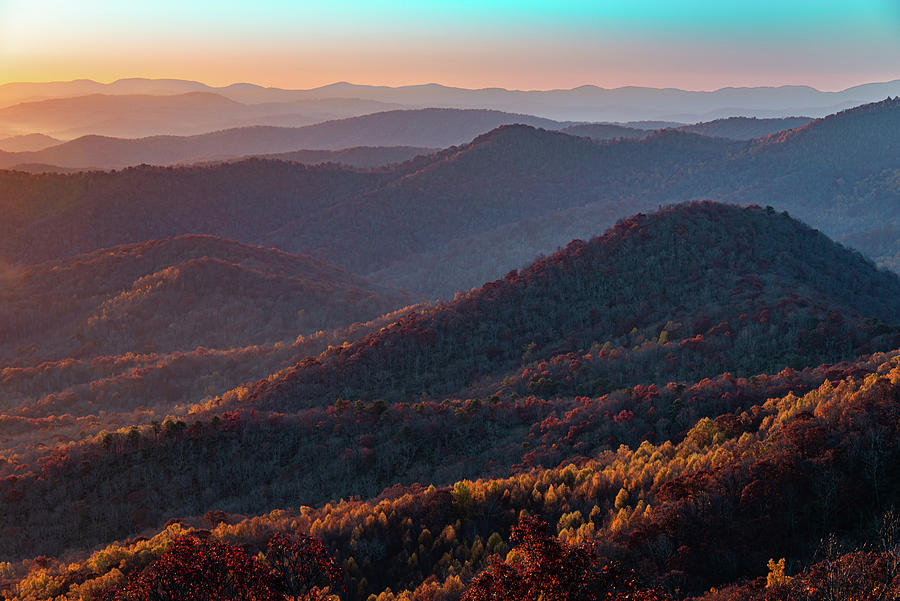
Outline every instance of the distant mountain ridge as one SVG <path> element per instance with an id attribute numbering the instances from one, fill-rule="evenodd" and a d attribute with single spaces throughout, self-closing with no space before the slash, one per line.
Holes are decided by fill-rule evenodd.
<path id="1" fill-rule="evenodd" d="M 690 91 L 674 89 L 644 88 L 632 86 L 610 89 L 587 85 L 565 90 L 525 91 L 496 88 L 466 89 L 432 84 L 397 87 L 357 85 L 341 82 L 307 90 L 287 90 L 247 84 L 238 84 L 217 88 L 197 82 L 178 80 L 156 80 L 133 78 L 104 84 L 86 80 L 46 83 L 13 83 L 0 86 L 0 106 L 43 99 L 91 94 L 181 94 L 191 92 L 214 92 L 241 103 L 288 102 L 305 99 L 352 98 L 400 104 L 413 108 L 438 107 L 495 109 L 510 112 L 528 113 L 558 120 L 621 122 L 638 120 L 699 121 L 740 115 L 752 117 L 783 117 L 800 114 L 818 117 L 852 106 L 900 94 L 900 80 L 864 84 L 833 92 L 825 92 L 803 85 L 773 87 L 723 88 L 713 91 Z"/>
<path id="2" fill-rule="evenodd" d="M 464 144 L 369 173 L 337 166 L 314 168 L 256 159 L 207 167 L 134 168 L 115 173 L 39 177 L 0 171 L 0 200 L 8 218 L 0 222 L 0 257 L 11 263 L 30 263 L 102 247 L 194 231 L 316 256 L 361 275 L 373 274 L 424 299 L 444 298 L 531 262 L 539 253 L 550 253 L 571 238 L 591 236 L 628 214 L 670 203 L 707 197 L 734 203 L 770 205 L 788 211 L 836 238 L 896 225 L 899 196 L 897 154 L 883 150 L 900 147 L 900 101 L 891 100 L 844 112 L 783 133 L 749 142 L 733 141 L 669 129 L 639 139 L 602 142 L 522 125 L 506 125 Z"/>
<path id="3" fill-rule="evenodd" d="M 195 91 L 172 95 L 130 94 L 94 94 L 26 102 L 0 109 L 0 131 L 42 132 L 66 139 L 87 135 L 97 135 L 134 138 L 158 135 L 195 135 L 228 128 L 255 126 L 275 126 L 294 127 L 399 108 L 403 105 L 360 99 L 309 99 L 278 103 L 245 104 L 213 92 Z"/>
<path id="4" fill-rule="evenodd" d="M 120 168 L 144 163 L 155 164 L 205 163 L 251 156 L 292 160 L 309 164 L 332 161 L 365 168 L 377 167 L 410 159 L 418 154 L 431 153 L 436 149 L 467 142 L 478 135 L 505 124 L 524 124 L 590 138 L 597 141 L 644 138 L 659 129 L 670 129 L 733 140 L 751 140 L 810 123 L 811 118 L 761 119 L 738 117 L 690 125 L 651 129 L 608 123 L 569 124 L 532 116 L 471 109 L 422 109 L 377 113 L 326 122 L 300 128 L 265 127 L 235 128 L 191 136 L 153 136 L 145 138 L 128 139 L 89 135 L 64 143 L 40 145 L 41 151 L 0 154 L 0 168 L 17 168 L 21 165 L 25 171 L 41 172 Z M 189 127 L 203 129 L 194 120 Z"/>
<path id="5" fill-rule="evenodd" d="M 0 138 L 0 151 L 7 152 L 38 151 L 61 143 L 63 141 L 41 134 L 24 134 L 4 138 Z"/>
<path id="6" fill-rule="evenodd" d="M 390 111 L 331 121 L 298 128 L 284 128 L 263 126 L 231 129 L 193 136 L 157 136 L 135 139 L 114 138 L 90 135 L 37 152 L 0 153 L 0 168 L 8 168 L 18 164 L 46 164 L 61 167 L 93 167 L 118 168 L 142 164 L 168 164 L 230 158 L 238 156 L 280 153 L 302 150 L 338 150 L 362 146 L 400 146 L 441 148 L 464 143 L 481 134 L 504 124 L 517 123 L 552 129 L 558 129 L 571 125 L 537 117 L 490 110 L 422 109 L 405 111 Z"/>

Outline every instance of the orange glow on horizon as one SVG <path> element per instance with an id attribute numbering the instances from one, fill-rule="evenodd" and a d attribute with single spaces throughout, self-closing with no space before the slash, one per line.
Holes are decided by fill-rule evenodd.
<path id="1" fill-rule="evenodd" d="M 516 3 L 518 13 L 469 1 L 461 11 L 439 2 L 412 11 L 403 3 L 388 1 L 381 6 L 348 0 L 333 0 L 329 5 L 261 0 L 259 4 L 235 2 L 177 4 L 171 1 L 114 3 L 110 0 L 0 0 L 0 82 L 91 80 L 105 82 L 134 77 L 187 79 L 218 87 L 241 82 L 288 89 L 308 89 L 340 81 L 372 85 L 397 86 L 433 83 L 466 88 L 503 87 L 508 89 L 541 90 L 594 85 L 606 88 L 629 86 L 710 90 L 733 86 L 809 85 L 828 92 L 867 82 L 893 80 L 900 76 L 891 48 L 900 50 L 898 14 L 859 9 L 856 22 L 840 10 L 820 23 L 796 8 L 782 8 L 784 22 L 750 23 L 737 8 L 713 11 L 689 4 L 677 10 L 662 2 L 652 11 L 610 3 L 561 3 L 560 15 L 538 2 Z M 769 12 L 747 6 L 761 20 Z M 703 23 L 701 18 L 712 13 L 719 21 Z"/>

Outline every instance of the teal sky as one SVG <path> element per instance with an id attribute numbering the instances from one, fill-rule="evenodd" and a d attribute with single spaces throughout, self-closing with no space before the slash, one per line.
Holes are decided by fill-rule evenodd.
<path id="1" fill-rule="evenodd" d="M 466 87 L 496 86 L 525 89 L 543 89 L 593 84 L 608 87 L 631 85 L 701 89 L 746 85 L 810 84 L 821 89 L 838 89 L 865 82 L 900 78 L 900 0 L 780 0 L 715 2 L 696 0 L 559 0 L 555 2 L 467 0 L 422 2 L 333 0 L 328 2 L 260 0 L 253 2 L 194 0 L 144 2 L 135 0 L 0 0 L 0 82 L 88 78 L 104 81 L 131 76 L 188 78 L 220 85 L 241 81 L 295 88 L 312 87 L 338 81 L 390 85 L 435 82 Z"/>

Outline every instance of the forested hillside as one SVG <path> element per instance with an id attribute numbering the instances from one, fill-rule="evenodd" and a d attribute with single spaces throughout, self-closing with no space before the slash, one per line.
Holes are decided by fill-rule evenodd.
<path id="1" fill-rule="evenodd" d="M 272 409 L 295 408 L 330 402 L 335 398 L 396 399 L 453 394 L 515 368 L 522 361 L 546 360 L 558 354 L 595 352 L 588 361 L 572 358 L 593 380 L 581 377 L 578 386 L 547 380 L 545 393 L 554 393 L 559 385 L 570 394 L 595 394 L 639 382 L 664 382 L 666 378 L 696 379 L 704 373 L 729 371 L 744 375 L 853 357 L 878 345 L 891 349 L 897 331 L 888 329 L 880 339 L 880 327 L 863 321 L 863 317 L 900 324 L 900 280 L 796 221 L 771 209 L 737 207 L 696 202 L 625 220 L 598 239 L 572 242 L 566 249 L 431 310 L 409 314 L 383 331 L 305 362 L 274 381 L 262 383 L 249 397 L 259 406 Z"/>
<path id="2" fill-rule="evenodd" d="M 900 345 L 900 317 L 900 280 L 787 216 L 767 209 L 696 203 L 630 218 L 592 242 L 574 242 L 565 250 L 451 302 L 394 316 L 385 326 L 358 341 L 335 346 L 284 371 L 161 419 L 161 412 L 131 413 L 145 424 L 74 441 L 42 454 L 38 447 L 24 446 L 1 466 L 8 510 L 3 528 L 12 533 L 3 553 L 16 559 L 89 546 L 163 525 L 169 515 L 200 515 L 217 508 L 232 513 L 259 513 L 297 503 L 316 504 L 351 495 L 370 497 L 396 483 L 426 482 L 444 486 L 465 478 L 508 475 L 512 469 L 553 466 L 574 456 L 590 457 L 621 445 L 687 440 L 698 421 L 763 403 L 772 396 L 804 393 L 831 380 L 857 377 L 886 359 L 883 355 L 854 364 L 814 366 Z M 65 404 L 48 400 L 36 409 L 9 414 L 7 436 L 42 422 L 50 429 Z M 261 261 L 271 253 L 210 240 L 204 241 Z M 119 403 L 124 417 L 135 407 Z"/>
<path id="3" fill-rule="evenodd" d="M 368 282 L 314 258 L 240 244 L 209 236 L 183 236 L 105 249 L 26 268 L 7 278 L 0 293 L 0 356 L 5 366 L 16 367 L 73 357 L 79 359 L 130 352 L 141 354 L 190 350 L 200 346 L 223 349 L 294 340 L 299 336 L 371 319 L 407 303 L 403 293 L 378 293 Z"/>
<path id="4" fill-rule="evenodd" d="M 117 245 L 193 233 L 209 234 L 250 244 L 264 244 L 271 232 L 289 223 L 306 220 L 312 215 L 387 178 L 385 174 L 359 172 L 334 166 L 309 167 L 278 161 L 249 160 L 212 167 L 177 168 L 143 167 L 108 173 L 91 172 L 66 175 L 31 175 L 15 172 L 0 172 L 0 200 L 7 218 L 0 222 L 2 258 L 10 263 L 36 263 Z M 293 251 L 297 245 L 269 243 L 282 250 Z"/>
<path id="5" fill-rule="evenodd" d="M 633 419 L 625 409 L 612 419 L 590 419 L 591 410 L 608 417 L 618 401 L 648 408 L 653 419 L 669 406 L 680 412 L 714 403 L 721 416 L 697 420 L 687 431 L 659 441 L 617 445 L 615 435 L 601 443 L 606 452 L 582 443 L 578 448 L 593 458 L 578 455 L 550 468 L 522 465 L 513 475 L 462 479 L 449 486 L 397 485 L 372 500 L 352 499 L 271 512 L 248 519 L 227 510 L 174 521 L 157 535 L 112 544 L 73 564 L 45 558 L 5 564 L 10 597 L 24 599 L 77 598 L 135 577 L 193 527 L 198 537 L 240 543 L 254 555 L 276 531 L 296 532 L 321 538 L 343 568 L 342 599 L 458 599 L 478 571 L 488 567 L 492 553 L 515 563 L 508 534 L 521 516 L 539 515 L 563 545 L 587 545 L 601 562 L 613 562 L 679 598 L 744 578 L 755 578 L 736 591 L 710 591 L 708 599 L 736 599 L 765 593 L 766 577 L 788 595 L 793 585 L 822 586 L 837 572 L 848 576 L 841 586 L 879 590 L 893 584 L 883 573 L 852 563 L 852 551 L 870 549 L 871 561 L 887 561 L 897 549 L 879 519 L 897 492 L 897 451 L 898 368 L 895 353 L 836 368 L 738 380 L 728 375 L 690 387 L 634 388 L 631 399 L 576 399 L 577 410 L 565 413 L 571 439 L 595 440 L 594 426 L 628 433 Z M 110 494 L 108 475 L 137 460 L 145 463 L 165 449 L 185 467 L 205 466 L 203 475 L 181 474 L 186 486 L 214 496 L 212 469 L 233 455 L 218 455 L 213 449 L 278 440 L 271 449 L 290 450 L 294 461 L 322 460 L 359 471 L 334 473 L 329 482 L 356 483 L 356 479 L 409 463 L 410 442 L 451 458 L 458 449 L 533 419 L 527 443 L 509 445 L 513 457 L 535 443 L 554 448 L 561 417 L 545 417 L 556 405 L 533 400 L 521 406 L 471 402 L 455 405 L 396 406 L 379 410 L 334 407 L 328 418 L 308 414 L 301 427 L 334 442 L 334 426 L 323 419 L 340 421 L 349 441 L 363 432 L 339 461 L 329 445 L 291 446 L 291 418 L 254 427 L 235 417 L 217 424 L 170 425 L 121 433 L 45 462 L 44 477 L 7 477 L 5 494 L 16 523 L 8 540 L 45 548 L 47 537 L 23 537 L 23 533 L 89 536 L 99 525 L 114 529 L 121 519 L 135 527 L 154 513 L 132 508 L 154 506 L 183 490 L 178 480 L 162 486 L 122 482 L 121 493 L 105 502 L 107 519 L 99 517 L 90 501 L 71 509 L 63 521 L 27 507 L 78 468 L 88 497 Z M 244 498 L 277 500 L 294 480 L 290 460 L 284 455 L 268 459 L 283 476 Z M 813 565 L 794 584 L 776 564 L 786 556 L 792 565 Z M 846 541 L 823 557 L 817 554 L 818 541 L 832 532 Z M 258 476 L 255 468 L 229 473 L 228 479 Z M 488 471 L 506 446 L 483 456 Z M 431 431 L 427 443 L 415 434 L 423 424 Z M 311 486 L 323 480 L 307 472 Z M 571 563 L 558 563 L 556 569 L 575 569 Z M 273 425 L 281 434 L 266 438 Z M 165 469 L 171 458 L 153 464 Z M 9 549 L 8 558 L 24 552 Z M 717 536 L 726 527 L 730 537 Z"/>
<path id="6" fill-rule="evenodd" d="M 550 252 L 572 240 L 573 224 L 565 212 L 580 211 L 580 237 L 590 237 L 631 213 L 686 199 L 710 198 L 787 210 L 829 235 L 842 239 L 896 225 L 897 163 L 889 149 L 900 147 L 900 102 L 891 100 L 841 113 L 788 132 L 749 142 L 729 141 L 669 129 L 642 139 L 601 142 L 522 126 L 504 126 L 469 143 L 372 173 L 332 166 L 311 167 L 257 160 L 199 168 L 134 168 L 119 172 L 64 175 L 1 174 L 0 201 L 9 216 L 1 225 L 0 256 L 10 264 L 36 262 L 112 245 L 186 233 L 204 233 L 313 255 L 362 275 L 374 272 L 424 298 L 449 297 L 455 290 L 472 288 Z M 545 221 L 540 237 L 511 236 L 511 254 L 500 241 L 532 220 Z M 446 275 L 435 279 L 427 265 L 442 265 Z M 483 252 L 461 256 L 459 250 L 481 246 Z"/>
<path id="7" fill-rule="evenodd" d="M 900 281 L 896 272 L 900 226 L 900 99 L 890 99 L 807 122 L 732 119 L 649 131 L 597 123 L 555 131 L 506 122 L 506 113 L 457 111 L 435 127 L 436 110 L 333 123 L 310 131 L 345 148 L 177 167 L 134 166 L 120 171 L 34 174 L 0 170 L 0 597 L 18 601 L 180 601 L 206 598 L 287 601 L 886 601 L 900 598 Z M 379 136 L 386 132 L 465 136 L 463 144 L 438 149 L 341 146 L 354 136 Z M 209 144 L 261 134 L 253 130 L 203 138 Z"/>

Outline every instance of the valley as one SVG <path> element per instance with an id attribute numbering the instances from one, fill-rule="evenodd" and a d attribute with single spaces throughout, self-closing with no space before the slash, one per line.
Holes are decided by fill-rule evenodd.
<path id="1" fill-rule="evenodd" d="M 227 598 L 386 601 L 591 598 L 707 601 L 799 599 L 840 575 L 841 599 L 892 598 L 900 556 L 893 508 L 900 497 L 900 177 L 900 99 L 892 98 L 810 117 L 756 112 L 660 125 L 666 114 L 645 110 L 632 123 L 584 122 L 561 100 L 551 118 L 433 99 L 443 95 L 507 98 L 500 91 L 358 87 L 356 102 L 325 102 L 320 92 L 133 80 L 99 87 L 83 81 L 77 96 L 0 87 L 18 112 L 51 102 L 58 127 L 94 132 L 65 142 L 32 136 L 0 139 L 0 144 L 0 409 L 0 592 L 10 600 Z M 246 112 L 323 110 L 338 105 L 348 111 L 315 123 L 211 129 Z M 104 132 L 87 120 L 100 93 L 121 130 Z M 155 119 L 197 125 L 198 132 L 162 133 Z M 136 135 L 127 110 L 143 113 L 149 136 Z M 290 588 L 301 564 L 313 588 Z M 523 92 L 516 107 L 533 107 L 537 97 Z"/>

